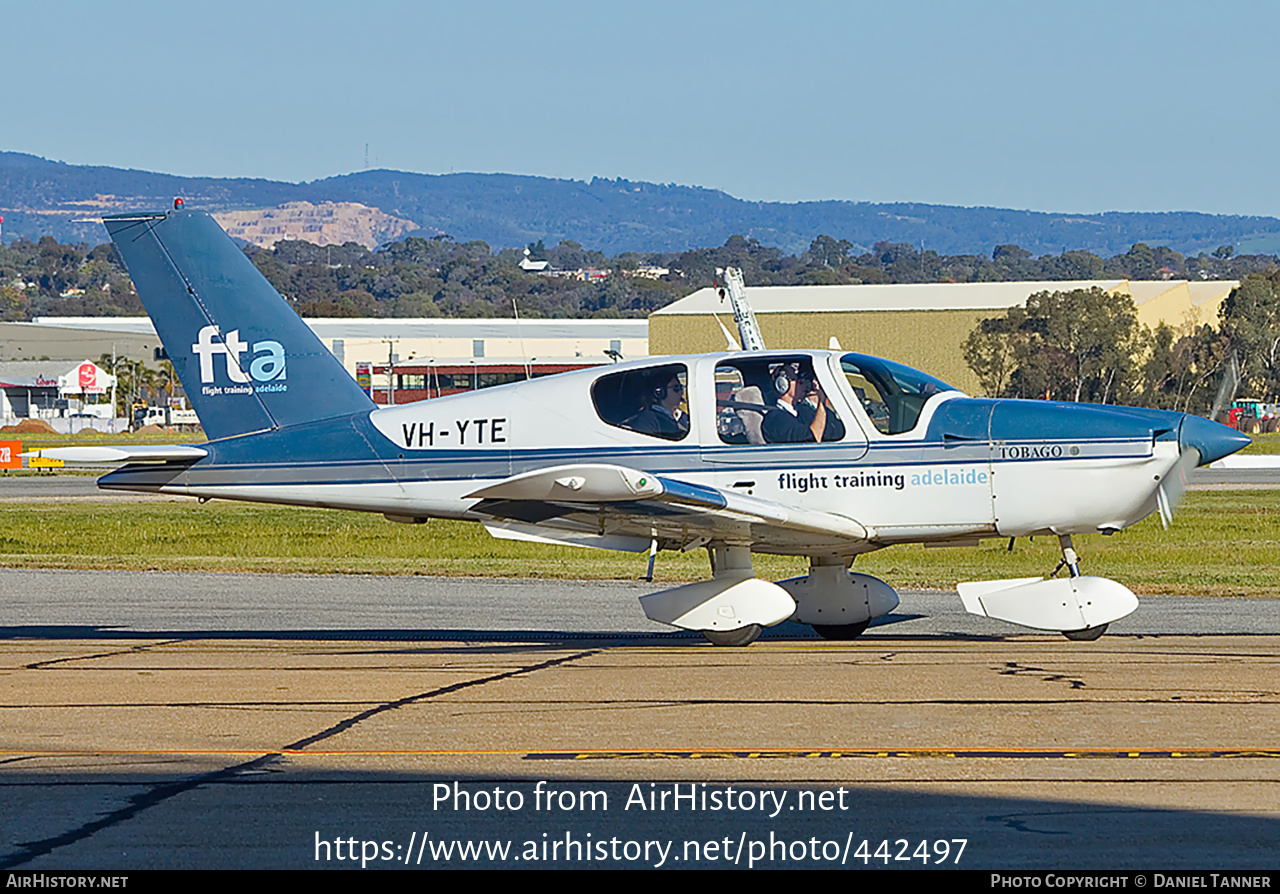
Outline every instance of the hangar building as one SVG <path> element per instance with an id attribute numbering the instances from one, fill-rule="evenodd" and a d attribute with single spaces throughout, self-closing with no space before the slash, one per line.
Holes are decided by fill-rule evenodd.
<path id="1" fill-rule="evenodd" d="M 388 394 L 386 370 L 389 355 L 394 355 L 397 378 L 394 394 L 397 403 L 519 378 L 648 356 L 648 322 L 643 319 L 572 319 L 312 318 L 303 320 L 378 403 L 386 403 Z M 56 361 L 76 361 L 113 354 L 154 366 L 165 356 L 150 317 L 41 317 L 31 322 L 0 322 L 0 360 L 40 360 L 46 366 L 64 371 Z M 23 400 L 21 413 L 16 402 L 8 412 L 24 417 L 28 404 Z"/>
<path id="2" fill-rule="evenodd" d="M 981 386 L 963 358 L 963 342 L 979 320 L 1003 313 L 1038 292 L 1099 288 L 1110 294 L 1131 296 L 1137 308 L 1139 322 L 1153 328 L 1162 320 L 1177 329 L 1191 323 L 1217 324 L 1219 307 L 1238 281 L 1163 281 L 1095 280 L 1069 281 L 809 286 L 746 287 L 767 346 L 782 348 L 826 348 L 832 336 L 845 348 L 897 360 L 935 375 L 971 394 L 981 393 Z M 649 319 L 649 349 L 655 355 L 725 350 L 725 340 L 716 318 L 737 338 L 730 303 L 713 288 L 704 288 L 653 313 Z"/>

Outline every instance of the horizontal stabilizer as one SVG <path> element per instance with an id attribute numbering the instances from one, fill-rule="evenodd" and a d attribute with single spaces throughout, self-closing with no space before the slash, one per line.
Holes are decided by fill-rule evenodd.
<path id="1" fill-rule="evenodd" d="M 202 448 L 182 445 L 129 445 L 125 446 L 87 446 L 43 449 L 22 453 L 27 457 L 39 457 L 75 463 L 179 462 L 193 463 L 208 455 L 208 451 Z"/>

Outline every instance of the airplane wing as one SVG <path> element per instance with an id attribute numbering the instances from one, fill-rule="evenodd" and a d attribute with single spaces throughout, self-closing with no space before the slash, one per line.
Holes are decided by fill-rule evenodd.
<path id="1" fill-rule="evenodd" d="M 637 551 L 646 550 L 654 537 L 667 548 L 694 548 L 713 540 L 750 547 L 760 551 L 827 550 L 852 553 L 866 550 L 875 533 L 848 516 L 798 508 L 740 493 L 614 465 L 583 464 L 559 466 L 517 475 L 472 492 L 468 497 L 481 500 L 470 511 L 478 515 L 492 535 L 499 537 Z"/>

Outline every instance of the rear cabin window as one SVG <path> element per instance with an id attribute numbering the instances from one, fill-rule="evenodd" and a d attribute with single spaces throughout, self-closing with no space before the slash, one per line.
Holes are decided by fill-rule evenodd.
<path id="1" fill-rule="evenodd" d="M 884 434 L 897 434 L 911 431 L 918 422 L 924 406 L 930 397 L 941 392 L 958 390 L 952 386 L 924 373 L 896 362 L 859 354 L 850 353 L 841 357 L 841 367 L 849 383 L 877 430 Z"/>
<path id="2" fill-rule="evenodd" d="M 673 441 L 683 440 L 689 433 L 689 407 L 687 396 L 688 370 L 684 364 L 667 364 L 661 366 L 630 370 L 603 376 L 594 383 L 592 390 L 593 403 L 600 418 L 609 425 L 650 436 Z"/>

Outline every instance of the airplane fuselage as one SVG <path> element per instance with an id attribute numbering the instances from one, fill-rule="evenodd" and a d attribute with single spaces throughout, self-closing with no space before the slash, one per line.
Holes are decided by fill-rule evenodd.
<path id="1" fill-rule="evenodd" d="M 1179 459 L 1182 414 L 1048 402 L 971 399 L 952 389 L 929 395 L 909 431 L 883 434 L 841 370 L 839 352 L 792 351 L 665 358 L 588 370 L 207 443 L 208 457 L 186 466 L 130 466 L 102 478 L 103 487 L 372 511 L 403 521 L 437 517 L 471 519 L 499 526 L 556 525 L 556 513 L 521 506 L 509 514 L 470 493 L 513 475 L 577 462 L 617 465 L 856 520 L 869 530 L 868 541 L 856 547 L 814 536 L 777 537 L 754 545 L 754 551 L 810 555 L 858 552 L 900 542 L 970 542 L 981 537 L 1114 531 L 1133 524 L 1156 509 L 1155 487 Z M 723 435 L 716 386 L 736 357 L 754 362 L 811 359 L 819 384 L 845 431 L 837 441 L 805 443 L 729 443 Z M 606 421 L 592 389 L 603 377 L 662 365 L 687 369 L 686 436 L 662 439 Z M 657 518 L 649 534 L 667 546 L 684 545 L 679 518 Z M 648 542 L 646 531 L 598 531 L 634 539 L 629 549 Z M 585 526 L 565 512 L 562 523 L 566 530 Z"/>

